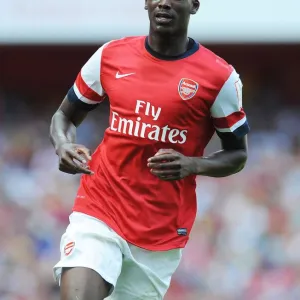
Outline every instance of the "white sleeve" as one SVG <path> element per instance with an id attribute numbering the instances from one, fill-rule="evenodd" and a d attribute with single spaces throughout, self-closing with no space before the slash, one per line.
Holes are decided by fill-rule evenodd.
<path id="1" fill-rule="evenodd" d="M 76 80 L 73 86 L 70 90 L 68 94 L 68 99 L 72 102 L 76 102 L 80 101 L 88 105 L 93 106 L 103 101 L 105 97 L 105 92 L 102 86 L 101 79 L 101 70 L 103 49 L 110 43 L 106 43 L 95 52 L 92 56 L 82 68 L 80 72 L 77 76 Z"/>
<path id="2" fill-rule="evenodd" d="M 211 114 L 215 128 L 218 133 L 232 133 L 237 136 L 241 137 L 247 134 L 250 129 L 247 120 L 247 118 L 242 106 L 242 86 L 243 86 L 238 73 L 234 69 L 224 84 L 214 102 L 211 108 Z"/>

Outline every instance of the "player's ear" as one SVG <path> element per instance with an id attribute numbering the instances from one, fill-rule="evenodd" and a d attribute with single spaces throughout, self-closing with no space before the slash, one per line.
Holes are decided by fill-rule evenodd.
<path id="1" fill-rule="evenodd" d="M 196 14 L 200 7 L 200 1 L 198 0 L 192 0 L 192 5 L 191 14 Z"/>
<path id="2" fill-rule="evenodd" d="M 145 5 L 144 9 L 147 10 L 148 10 L 147 0 L 145 0 Z"/>

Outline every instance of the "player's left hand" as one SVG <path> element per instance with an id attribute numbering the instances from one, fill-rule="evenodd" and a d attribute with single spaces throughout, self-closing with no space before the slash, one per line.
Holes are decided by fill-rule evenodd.
<path id="1" fill-rule="evenodd" d="M 192 157 L 188 157 L 172 149 L 161 149 L 152 157 L 148 159 L 148 167 L 150 168 L 150 172 L 162 180 L 168 181 L 179 180 L 184 178 L 195 173 L 195 165 Z"/>

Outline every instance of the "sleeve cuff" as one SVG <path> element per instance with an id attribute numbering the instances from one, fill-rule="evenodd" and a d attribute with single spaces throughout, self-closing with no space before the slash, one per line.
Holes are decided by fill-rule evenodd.
<path id="1" fill-rule="evenodd" d="M 94 104 L 88 104 L 80 100 L 77 96 L 74 90 L 74 87 L 71 87 L 67 94 L 67 97 L 69 101 L 82 109 L 88 111 L 90 111 L 96 108 L 99 104 L 100 103 Z"/>
<path id="2" fill-rule="evenodd" d="M 216 130 L 219 137 L 222 138 L 223 135 L 233 134 L 234 135 L 238 138 L 241 138 L 248 134 L 250 131 L 250 127 L 247 120 L 243 123 L 243 124 L 234 130 L 232 131 L 219 131 L 217 128 Z"/>

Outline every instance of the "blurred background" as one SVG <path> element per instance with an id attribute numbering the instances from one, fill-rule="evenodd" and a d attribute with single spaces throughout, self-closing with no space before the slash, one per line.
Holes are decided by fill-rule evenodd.
<path id="1" fill-rule="evenodd" d="M 300 95 L 299 91 L 300 49 L 300 2 L 296 0 L 254 0 L 250 1 L 228 0 L 203 0 L 198 15 L 192 17 L 190 35 L 235 66 L 244 83 L 244 105 L 252 130 L 249 136 L 249 159 L 246 169 L 240 174 L 222 179 L 198 178 L 198 216 L 191 238 L 166 300 L 300 300 Z M 59 293 L 52 276 L 52 268 L 59 258 L 59 240 L 66 227 L 79 180 L 78 176 L 65 175 L 58 171 L 58 161 L 48 139 L 50 119 L 73 82 L 81 67 L 100 45 L 109 40 L 131 35 L 147 34 L 148 22 L 143 1 L 131 0 L 100 1 L 92 0 L 0 0 L 0 300 L 57 300 Z M 108 103 L 103 103 L 78 129 L 78 141 L 93 149 L 98 145 L 108 122 Z M 206 152 L 213 151 L 221 146 L 215 137 Z"/>

